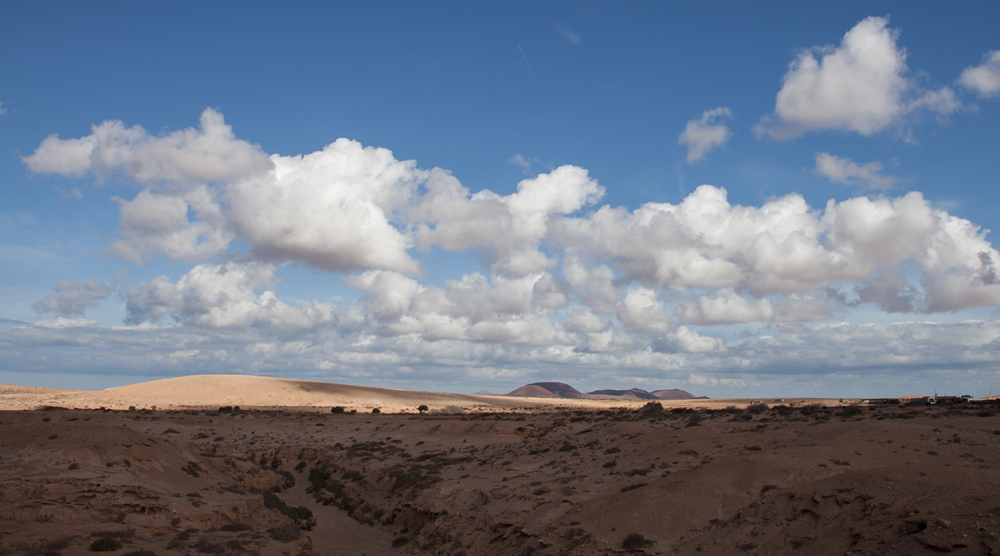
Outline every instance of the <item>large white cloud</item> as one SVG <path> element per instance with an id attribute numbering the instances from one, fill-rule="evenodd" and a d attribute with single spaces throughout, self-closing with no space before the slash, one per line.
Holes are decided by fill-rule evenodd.
<path id="1" fill-rule="evenodd" d="M 127 302 L 128 324 L 156 322 L 165 317 L 190 325 L 214 328 L 230 327 L 245 328 L 256 325 L 265 325 L 281 329 L 309 328 L 334 321 L 337 307 L 315 301 L 309 307 L 292 307 L 280 301 L 271 289 L 265 289 L 275 285 L 274 268 L 264 264 L 231 262 L 224 264 L 198 264 L 174 283 L 164 276 L 124 289 L 123 296 Z"/>
<path id="2" fill-rule="evenodd" d="M 302 156 L 267 156 L 259 147 L 236 138 L 220 113 L 206 108 L 199 129 L 190 128 L 161 136 L 152 136 L 139 126 L 127 128 L 119 121 L 109 121 L 93 128 L 91 136 L 64 140 L 50 135 L 24 162 L 32 171 L 76 176 L 91 172 L 101 177 L 118 171 L 145 188 L 131 200 L 119 200 L 121 219 L 119 238 L 108 249 L 128 260 L 142 262 L 160 252 L 172 259 L 201 262 L 226 252 L 233 240 L 245 240 L 259 259 L 278 263 L 293 261 L 332 271 L 379 268 L 419 275 L 419 264 L 406 253 L 414 242 L 405 231 L 392 223 L 409 209 L 415 190 L 428 173 L 416 168 L 414 161 L 396 161 L 389 150 L 364 146 L 342 138 L 317 152 Z"/>
<path id="3" fill-rule="evenodd" d="M 551 275 L 544 273 L 519 277 L 499 275 L 489 277 L 475 272 L 447 282 L 444 287 L 422 286 L 412 279 L 390 271 L 369 271 L 360 275 L 348 277 L 346 283 L 364 293 L 372 328 L 376 333 L 387 336 L 412 334 L 429 341 L 452 340 L 483 342 L 569 345 L 573 340 L 556 324 L 552 309 L 537 303 L 539 286 L 545 287 L 551 283 Z"/>
<path id="4" fill-rule="evenodd" d="M 696 300 L 678 306 L 676 313 L 681 321 L 689 324 L 706 325 L 743 322 L 773 321 L 780 322 L 824 320 L 830 316 L 833 308 L 828 300 L 809 296 L 789 295 L 784 303 L 776 304 L 767 298 L 752 300 L 744 298 L 731 289 L 722 289 L 714 296 L 701 296 Z"/>
<path id="5" fill-rule="evenodd" d="M 202 184 L 175 195 L 161 194 L 146 190 L 140 192 L 132 200 L 114 199 L 119 203 L 120 220 L 119 239 L 109 246 L 108 250 L 127 260 L 140 263 L 161 252 L 169 259 L 200 262 L 225 253 L 234 236 L 227 222 L 223 207 L 216 197 L 216 191 Z M 194 220 L 189 219 L 189 212 L 194 216 Z"/>
<path id="6" fill-rule="evenodd" d="M 101 125 L 92 127 L 92 134 L 83 138 L 63 140 L 54 135 L 47 137 L 33 154 L 22 159 L 33 172 L 81 175 L 89 171 L 101 175 L 119 171 L 139 182 L 230 182 L 269 169 L 272 163 L 259 147 L 235 138 L 230 126 L 225 124 L 222 114 L 210 108 L 202 112 L 199 129 L 190 128 L 161 136 L 152 136 L 139 125 L 128 128 L 120 121 L 105 121 Z"/>
<path id="7" fill-rule="evenodd" d="M 994 50 L 985 55 L 983 63 L 977 66 L 966 68 L 962 73 L 959 81 L 963 86 L 976 92 L 980 96 L 984 98 L 988 98 L 996 96 L 1000 93 L 1000 50 Z"/>
<path id="8" fill-rule="evenodd" d="M 888 18 L 868 16 L 845 34 L 839 46 L 828 45 L 802 51 L 790 65 L 777 96 L 774 115 L 763 117 L 755 129 L 758 134 L 767 134 L 778 139 L 794 137 L 813 130 L 830 130 L 853 131 L 867 136 L 904 123 L 907 116 L 918 110 L 924 110 L 944 115 L 954 112 L 960 105 L 951 89 L 945 87 L 935 91 L 922 90 L 908 75 L 905 51 L 896 45 L 897 32 L 888 28 Z"/>
<path id="9" fill-rule="evenodd" d="M 796 193 L 770 201 L 759 208 L 729 205 L 724 189 L 703 185 L 679 204 L 649 203 L 631 212 L 621 208 L 604 207 L 587 217 L 561 219 L 555 241 L 610 262 L 626 282 L 634 280 L 651 287 L 747 290 L 758 298 L 773 294 L 797 294 L 826 288 L 845 282 L 862 282 L 873 279 L 883 271 L 895 272 L 911 260 L 922 270 L 921 283 L 927 294 L 919 308 L 930 311 L 952 310 L 978 305 L 1000 304 L 1000 290 L 990 277 L 1000 258 L 977 225 L 934 208 L 917 191 L 895 199 L 858 197 L 839 203 L 831 200 L 822 212 L 809 207 Z"/>
<path id="10" fill-rule="evenodd" d="M 419 265 L 406 253 L 413 240 L 391 222 L 399 211 L 407 210 L 418 185 L 425 177 L 426 172 L 416 169 L 414 161 L 397 161 L 389 150 L 363 146 L 355 141 L 340 139 L 318 152 L 303 156 L 272 156 L 274 170 L 228 185 L 225 196 L 230 206 L 229 221 L 241 237 L 245 237 L 260 258 L 275 261 L 300 261 L 314 267 L 334 271 L 376 268 L 415 274 L 420 272 Z"/>
<path id="11" fill-rule="evenodd" d="M 434 171 L 427 183 L 427 194 L 421 197 L 409 216 L 419 224 L 418 235 L 423 248 L 439 245 L 448 250 L 487 249 L 490 269 L 525 275 L 551 268 L 557 264 L 538 249 L 555 217 L 573 213 L 600 200 L 605 189 L 589 176 L 587 170 L 573 166 L 562 166 L 550 172 L 519 182 L 516 193 L 504 197 L 485 189 L 473 195 L 452 176 L 442 171 Z"/>

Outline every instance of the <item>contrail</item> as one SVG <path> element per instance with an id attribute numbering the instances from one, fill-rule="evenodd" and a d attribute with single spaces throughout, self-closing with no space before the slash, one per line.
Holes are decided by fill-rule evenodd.
<path id="1" fill-rule="evenodd" d="M 523 49 L 519 43 L 517 43 L 520 50 L 529 68 L 536 82 L 538 81 L 536 76 L 523 50 Z"/>

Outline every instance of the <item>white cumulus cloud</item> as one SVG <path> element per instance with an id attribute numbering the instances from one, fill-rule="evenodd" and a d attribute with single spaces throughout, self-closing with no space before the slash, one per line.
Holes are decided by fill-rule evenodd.
<path id="1" fill-rule="evenodd" d="M 888 189 L 900 181 L 898 177 L 884 174 L 881 162 L 875 161 L 867 163 L 859 164 L 849 159 L 836 156 L 825 152 L 815 154 L 815 173 L 824 177 L 835 183 L 855 186 L 865 189 Z"/>
<path id="2" fill-rule="evenodd" d="M 406 252 L 414 242 L 392 222 L 408 208 L 418 185 L 428 172 L 417 169 L 413 161 L 397 161 L 387 149 L 361 146 L 357 141 L 339 139 L 321 151 L 302 156 L 271 156 L 274 170 L 229 185 L 224 193 L 229 204 L 228 221 L 240 236 L 248 240 L 255 255 L 264 260 L 279 262 L 300 261 L 313 267 L 334 271 L 376 268 L 394 270 L 412 275 L 420 272 L 419 264 Z"/>
<path id="3" fill-rule="evenodd" d="M 982 63 L 977 66 L 966 68 L 962 73 L 959 80 L 961 85 L 976 92 L 980 97 L 987 98 L 997 96 L 1000 92 L 1000 50 L 994 50 L 985 55 Z"/>
<path id="4" fill-rule="evenodd" d="M 224 264 L 198 264 L 174 283 L 163 275 L 134 287 L 126 287 L 123 292 L 128 313 L 127 323 L 134 325 L 149 322 L 157 322 L 165 316 L 186 324 L 212 328 L 229 327 L 244 328 L 256 325 L 267 325 L 280 329 L 309 328 L 335 320 L 335 306 L 314 301 L 309 307 L 292 307 L 280 301 L 269 287 L 275 285 L 274 268 L 264 264 L 231 262 Z"/>
<path id="5" fill-rule="evenodd" d="M 908 75 L 905 50 L 898 47 L 896 41 L 898 32 L 887 27 L 889 19 L 882 17 L 868 17 L 847 32 L 838 46 L 827 45 L 802 51 L 790 65 L 777 96 L 774 114 L 763 118 L 755 128 L 758 135 L 768 134 L 777 139 L 787 139 L 813 130 L 831 130 L 852 131 L 867 136 L 904 123 L 907 116 L 920 109 L 945 115 L 955 111 L 960 105 L 951 89 L 945 87 L 935 91 L 922 90 Z"/>
<path id="6" fill-rule="evenodd" d="M 86 282 L 72 281 L 62 281 L 55 287 L 56 291 L 33 304 L 33 308 L 40 313 L 56 313 L 64 317 L 75 315 L 83 315 L 86 309 L 100 301 L 108 298 L 111 288 L 108 284 L 89 277 Z"/>
<path id="7" fill-rule="evenodd" d="M 199 129 L 190 128 L 161 136 L 152 136 L 138 125 L 127 129 L 121 121 L 106 121 L 100 125 L 92 127 L 92 134 L 83 138 L 62 140 L 56 135 L 48 136 L 33 154 L 22 159 L 30 170 L 40 173 L 53 173 L 79 176 L 89 171 L 99 175 L 120 171 L 139 182 L 228 182 L 270 169 L 271 163 L 266 154 L 257 146 L 235 138 L 230 126 L 225 124 L 222 114 L 210 108 L 202 112 Z"/>
<path id="8" fill-rule="evenodd" d="M 381 268 L 419 275 L 420 267 L 407 252 L 414 240 L 395 223 L 408 210 L 417 187 L 429 175 L 410 161 L 397 161 L 389 150 L 364 146 L 343 138 L 317 152 L 298 156 L 265 155 L 257 146 L 237 138 L 218 112 L 206 108 L 198 129 L 189 128 L 155 138 L 138 125 L 127 129 L 120 121 L 110 121 L 94 127 L 91 135 L 76 139 L 46 138 L 32 155 L 22 158 L 31 171 L 76 176 L 91 172 L 101 177 L 117 170 L 144 187 L 132 200 L 118 199 L 121 217 L 120 237 L 108 249 L 130 261 L 143 262 L 159 252 L 173 259 L 206 263 L 211 257 L 224 254 L 234 240 L 245 240 L 258 260 L 279 263 L 293 261 L 332 271 Z"/>
<path id="9" fill-rule="evenodd" d="M 718 122 L 723 119 L 733 117 L 730 109 L 726 107 L 720 107 L 705 111 L 699 119 L 688 121 L 684 130 L 678 138 L 678 144 L 688 147 L 687 163 L 691 164 L 702 159 L 711 151 L 722 146 L 728 141 L 732 134 L 727 125 Z"/>
<path id="10" fill-rule="evenodd" d="M 804 294 L 846 282 L 865 282 L 885 272 L 895 272 L 910 260 L 921 270 L 920 285 L 926 295 L 917 308 L 929 311 L 951 310 L 983 304 L 1000 304 L 1000 287 L 990 276 L 1000 257 L 975 224 L 932 207 L 918 191 L 893 199 L 858 197 L 838 203 L 831 200 L 822 211 L 810 207 L 796 193 L 769 201 L 760 207 L 733 206 L 728 203 L 725 189 L 703 185 L 679 204 L 647 203 L 634 211 L 606 206 L 585 217 L 566 217 L 559 221 L 552 239 L 566 248 L 589 255 L 607 264 L 606 281 L 638 282 L 650 288 L 675 288 L 747 291 L 757 299 L 774 294 Z M 569 284 L 585 284 L 585 272 L 574 269 L 566 274 Z"/>
<path id="11" fill-rule="evenodd" d="M 582 168 L 567 165 L 518 183 L 516 194 L 502 196 L 485 189 L 473 195 L 455 178 L 442 170 L 433 171 L 426 184 L 427 193 L 418 199 L 409 217 L 419 225 L 417 235 L 423 248 L 438 245 L 450 251 L 461 251 L 469 249 L 487 249 L 490 269 L 521 275 L 536 273 L 555 266 L 556 262 L 549 258 L 538 248 L 549 232 L 550 224 L 557 216 L 570 214 L 595 203 L 604 195 L 604 189 Z"/>

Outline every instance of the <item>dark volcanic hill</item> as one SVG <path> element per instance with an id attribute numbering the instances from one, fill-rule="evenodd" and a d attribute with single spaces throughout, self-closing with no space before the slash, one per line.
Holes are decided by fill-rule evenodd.
<path id="1" fill-rule="evenodd" d="M 588 397 L 568 384 L 553 382 L 541 382 L 539 383 L 534 383 L 523 386 L 507 394 L 507 396 L 528 397 L 553 398 L 572 398 L 576 399 Z"/>
<path id="2" fill-rule="evenodd" d="M 612 389 L 598 390 L 585 394 L 564 383 L 554 382 L 539 382 L 526 385 L 509 392 L 506 396 L 545 398 L 566 398 L 579 399 L 594 396 L 611 396 L 632 399 L 666 400 L 687 399 L 699 399 L 699 398 L 683 390 L 678 389 L 662 390 L 651 392 L 638 388 L 627 390 L 616 390 Z"/>
<path id="3" fill-rule="evenodd" d="M 639 388 L 635 388 L 628 390 L 599 390 L 588 393 L 594 395 L 625 397 L 640 399 L 652 399 L 650 400 L 660 399 L 656 395 Z"/>

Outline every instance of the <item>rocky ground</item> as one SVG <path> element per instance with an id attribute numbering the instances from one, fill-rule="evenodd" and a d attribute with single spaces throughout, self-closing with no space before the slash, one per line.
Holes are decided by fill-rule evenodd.
<path id="1" fill-rule="evenodd" d="M 600 554 L 629 552 L 655 554 L 1000 554 L 1000 419 L 989 406 L 833 408 L 804 404 L 709 410 L 675 409 L 566 410 L 513 414 L 441 412 L 425 416 L 291 411 L 125 411 L 56 409 L 0 412 L 0 554 L 90 554 L 98 550 L 120 555 L 245 554 Z"/>

